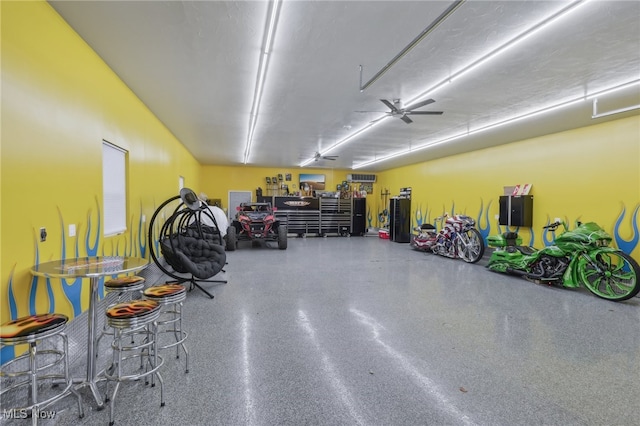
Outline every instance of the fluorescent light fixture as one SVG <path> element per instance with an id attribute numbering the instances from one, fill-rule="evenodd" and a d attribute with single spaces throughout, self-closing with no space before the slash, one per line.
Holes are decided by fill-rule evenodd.
<path id="1" fill-rule="evenodd" d="M 365 167 L 369 165 L 385 161 L 413 152 L 414 151 L 410 148 L 405 150 L 396 152 L 376 159 L 355 165 L 351 168 L 355 170 L 359 168 Z"/>
<path id="2" fill-rule="evenodd" d="M 591 95 L 582 96 L 539 109 L 535 111 L 523 114 L 507 119 L 498 121 L 494 123 L 461 133 L 436 141 L 427 143 L 392 153 L 383 157 L 354 165 L 352 169 L 358 169 L 388 160 L 394 158 L 439 145 L 458 139 L 483 132 L 522 120 L 532 118 L 539 115 L 547 113 L 586 101 L 597 95 L 601 96 L 602 94 L 609 93 L 640 84 L 640 80 L 633 80 L 633 81 L 597 92 Z"/>
<path id="3" fill-rule="evenodd" d="M 579 6 L 584 5 L 591 0 L 576 0 L 558 10 L 503 44 L 488 53 L 481 56 L 469 64 L 433 86 L 407 102 L 406 105 L 411 105 L 421 99 L 426 97 L 441 88 L 448 85 L 463 75 L 468 73 L 502 53 L 542 30 L 560 18 L 567 15 L 571 12 L 577 10 Z M 348 141 L 370 127 L 366 127 L 345 138 L 322 153 L 323 155 Z M 373 162 L 367 162 L 353 166 L 353 168 L 360 168 Z M 302 167 L 312 162 L 313 158 L 301 164 Z M 375 161 L 376 162 L 383 161 L 383 158 Z"/>
<path id="4" fill-rule="evenodd" d="M 391 116 L 385 115 L 372 121 L 365 126 L 334 144 L 329 147 L 324 151 L 320 152 L 320 156 L 325 155 L 342 145 L 365 132 L 370 129 L 389 118 Z M 299 165 L 303 167 L 315 161 L 316 157 L 309 158 Z"/>
<path id="5" fill-rule="evenodd" d="M 488 53 L 473 61 L 468 65 L 457 71 L 445 79 L 410 100 L 406 105 L 410 105 L 422 98 L 426 97 L 442 87 L 446 85 L 477 68 L 493 58 L 522 42 L 557 20 L 563 16 L 565 16 L 570 12 L 577 10 L 577 7 L 585 4 L 591 0 L 577 0 L 555 12 L 510 40 Z"/>
<path id="6" fill-rule="evenodd" d="M 258 115 L 262 94 L 267 73 L 267 68 L 274 35 L 279 11 L 279 7 L 282 0 L 271 0 L 271 8 L 266 35 L 262 46 L 256 87 L 254 95 L 250 117 L 248 135 L 244 155 L 243 164 L 247 164 L 249 161 Z"/>

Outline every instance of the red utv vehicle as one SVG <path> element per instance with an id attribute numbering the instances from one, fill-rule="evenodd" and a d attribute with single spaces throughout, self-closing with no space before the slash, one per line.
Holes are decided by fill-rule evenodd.
<path id="1" fill-rule="evenodd" d="M 270 202 L 264 202 L 262 203 L 242 203 L 237 209 L 236 219 L 234 219 L 228 229 L 226 237 L 226 247 L 227 251 L 233 251 L 237 246 L 238 241 L 248 241 L 257 242 L 266 241 L 277 241 L 279 249 L 283 250 L 287 248 L 287 227 L 276 218 L 274 213 L 276 209 L 272 207 Z"/>

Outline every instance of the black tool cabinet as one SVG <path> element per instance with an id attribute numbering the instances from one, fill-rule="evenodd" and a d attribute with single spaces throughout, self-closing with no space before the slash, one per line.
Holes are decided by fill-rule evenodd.
<path id="1" fill-rule="evenodd" d="M 411 200 L 407 198 L 391 198 L 389 212 L 389 236 L 391 241 L 402 243 L 409 243 L 411 236 Z"/>
<path id="2" fill-rule="evenodd" d="M 499 201 L 499 207 L 500 211 L 499 220 L 499 224 L 502 225 L 528 227 L 532 227 L 533 211 L 533 195 L 523 195 L 521 196 L 500 196 Z"/>

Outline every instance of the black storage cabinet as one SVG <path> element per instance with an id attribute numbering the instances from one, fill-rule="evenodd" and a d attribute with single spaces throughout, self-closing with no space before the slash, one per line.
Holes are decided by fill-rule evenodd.
<path id="1" fill-rule="evenodd" d="M 533 195 L 523 195 L 521 196 L 500 196 L 499 201 L 500 214 L 499 217 L 499 224 L 504 225 L 528 227 L 532 227 L 533 211 Z"/>
<path id="2" fill-rule="evenodd" d="M 353 214 L 352 218 L 351 235 L 358 236 L 364 235 L 366 231 L 366 198 L 353 198 L 353 208 L 352 210 Z"/>
<path id="3" fill-rule="evenodd" d="M 409 243 L 411 236 L 411 199 L 395 198 L 391 198 L 390 202 L 389 217 L 389 236 L 391 241 L 402 243 Z"/>

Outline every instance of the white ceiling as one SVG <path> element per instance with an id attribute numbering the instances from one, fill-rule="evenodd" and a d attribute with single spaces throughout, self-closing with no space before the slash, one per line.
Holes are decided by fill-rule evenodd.
<path id="1" fill-rule="evenodd" d="M 583 97 L 640 78 L 640 1 L 589 1 L 466 74 L 435 90 L 431 88 L 568 5 L 570 1 L 466 1 L 366 90 L 362 92 L 359 65 L 363 65 L 362 82 L 368 81 L 453 3 L 449 1 L 284 1 L 281 5 L 249 162 L 250 166 L 295 167 L 382 116 L 387 109 L 379 99 L 423 100 L 432 97 L 436 102 L 419 110 L 444 111 L 443 115 L 412 116 L 413 123 L 406 124 L 396 117 L 389 118 L 327 154 L 340 156 L 337 160 L 312 162 L 311 167 L 348 168 L 398 152 L 413 149 L 412 153 L 362 168 L 359 172 L 376 171 L 596 123 L 640 113 L 639 109 L 594 119 L 592 101 Z M 49 1 L 60 14 L 174 134 L 202 164 L 240 165 L 243 161 L 261 51 L 270 5 L 267 1 Z M 563 102 L 583 98 L 575 104 L 525 120 L 461 138 L 426 149 L 416 150 L 420 145 L 438 141 Z M 598 113 L 640 105 L 640 84 L 598 98 Z"/>

